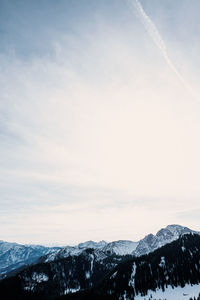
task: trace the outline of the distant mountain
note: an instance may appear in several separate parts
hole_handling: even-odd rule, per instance
[[[106,252],[107,253],[119,255],[128,255],[133,253],[138,245],[138,242],[136,242],[125,240],[118,240],[120,241],[116,241],[108,243],[102,250]]]
[[[44,257],[41,258],[40,262],[48,262],[68,257],[69,256],[77,256],[79,255],[87,249],[102,250],[101,253],[103,253],[107,256],[114,255],[119,255],[123,256],[132,254],[133,250],[135,250],[138,244],[138,242],[129,241],[125,240],[121,240],[112,242],[108,243],[104,242],[106,241],[95,242],[91,241],[85,242],[73,247],[71,246],[64,247],[55,252],[48,254]]]
[[[200,232],[195,231],[183,226],[179,225],[169,225],[165,228],[163,228],[156,233],[156,235],[151,234],[147,235],[144,239],[140,240],[136,248],[132,253],[132,254],[136,256],[140,256],[146,254],[147,254],[177,239],[182,235],[190,233],[193,233],[200,234]]]
[[[104,241],[97,242],[89,241],[81,243],[76,246],[56,247],[47,247],[36,245],[22,245],[15,243],[11,243],[0,241],[0,278],[4,277],[8,273],[26,265],[36,262],[38,260],[41,262],[48,262],[68,257],[69,256],[78,256],[86,249],[92,248],[93,249],[101,249],[107,255],[129,255],[140,256],[144,254],[147,254],[166,244],[178,239],[181,235],[189,233],[198,233],[186,227],[178,225],[170,225],[165,228],[158,231],[156,235],[150,234],[143,239],[138,242],[123,240],[115,241],[108,243]]]
[[[64,258],[66,258],[69,256],[77,256],[79,255],[87,249],[102,249],[108,244],[104,241],[97,242],[91,241],[86,241],[86,242],[78,244],[77,246],[69,246],[63,247],[63,248],[46,255],[47,256],[41,257],[40,263],[41,262],[48,262]]]
[[[103,240],[99,242],[89,241],[82,243],[78,244],[77,248],[78,247],[80,249],[86,249],[90,248],[95,249],[101,249],[107,245],[107,242]]]
[[[60,249],[61,248],[55,247],[51,247],[53,248],[36,245],[21,245],[16,243],[12,243],[1,241],[0,242],[0,278],[5,276],[7,273],[17,269],[18,268],[28,264],[30,264],[36,261],[40,258],[40,257]]]
[[[151,252],[177,239],[182,235],[192,233],[200,234],[200,233],[183,226],[179,225],[168,225],[167,227],[160,230],[155,235],[151,234],[148,235],[138,242],[131,241],[127,240],[123,240],[115,241],[108,243],[104,241],[97,242],[89,241],[85,242],[73,247],[71,246],[64,247],[56,252],[49,254],[45,257],[41,259],[41,262],[48,262],[59,259],[67,257],[73,255],[79,255],[86,249],[92,248],[93,249],[101,249],[107,255],[111,255],[113,254],[121,256],[132,255],[136,256],[140,256]]]
[[[96,250],[101,249],[109,255],[113,254],[120,255],[126,255],[131,253],[136,247],[137,243],[129,241],[117,241],[109,243],[102,241],[98,242],[90,241],[78,244],[77,246],[55,247],[48,247],[37,245],[21,245],[16,243],[12,243],[0,241],[0,278],[4,277],[9,273],[16,270],[21,267],[30,264],[37,262],[48,262],[64,258],[71,256],[78,256],[87,249],[94,249]]]

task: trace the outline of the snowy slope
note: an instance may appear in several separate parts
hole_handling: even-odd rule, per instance
[[[200,284],[192,285],[186,284],[183,288],[179,286],[174,288],[173,288],[170,286],[163,291],[162,289],[158,289],[154,292],[149,290],[148,294],[145,296],[143,296],[139,295],[135,296],[134,300],[145,300],[149,299],[156,300],[188,300],[195,297],[197,298],[200,292]]]
[[[77,246],[67,246],[62,248],[47,255],[43,258],[42,257],[41,262],[48,262],[60,259],[69,257],[70,256],[77,256],[84,252],[84,250],[89,249],[99,250],[103,249],[106,245],[107,243],[104,241],[97,242],[91,241],[86,241],[86,242],[78,244]],[[98,251],[97,252],[98,254]]]
[[[0,242],[0,277],[11,271],[16,269],[26,264],[29,264],[34,262],[40,257],[47,254],[55,251],[59,249],[58,247],[52,247],[52,248],[36,245],[21,245],[16,243],[12,243],[1,241]]]
[[[103,249],[103,251],[105,251],[107,253],[119,255],[130,255],[136,248],[138,244],[138,242],[136,242],[125,240],[118,240],[120,241],[115,241],[107,244]]]
[[[76,246],[77,247],[68,246],[61,249],[60,249],[51,253],[46,255],[46,256],[41,258],[41,262],[49,262],[60,259],[69,257],[70,256],[77,256],[81,254],[84,250],[85,249],[80,249]]]
[[[107,242],[106,242],[102,240],[102,241],[99,242],[89,241],[78,244],[78,246],[77,247],[81,249],[86,249],[90,248],[95,249],[101,249],[107,245]]]

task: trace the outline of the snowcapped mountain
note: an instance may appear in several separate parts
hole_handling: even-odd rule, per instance
[[[120,241],[116,241],[108,243],[102,250],[106,252],[106,253],[120,255],[128,255],[132,254],[132,253],[136,248],[138,244],[138,242],[135,242],[127,240],[118,240]]]
[[[80,249],[85,249],[89,248],[94,249],[101,249],[107,245],[107,242],[103,240],[99,242],[89,241],[82,243],[78,244],[77,248],[78,247]]]
[[[185,234],[192,233],[200,234],[200,232],[195,231],[183,226],[179,225],[169,225],[165,228],[163,228],[156,233],[156,235],[150,234],[144,237],[144,239],[140,240],[136,248],[132,253],[132,254],[136,256],[140,256],[146,254],[147,254],[177,239],[181,236]]]
[[[81,254],[84,250],[89,249],[99,250],[104,248],[107,244],[105,241],[96,242],[92,241],[87,241],[82,243],[81,243],[76,246],[69,246],[63,247],[63,248],[48,254],[45,256],[43,258],[42,256],[40,261],[43,262],[48,262],[60,259],[69,257],[70,256],[77,256]]]
[[[0,277],[1,277],[7,273],[12,271],[24,265],[29,264],[34,262],[42,256],[55,251],[61,248],[56,247],[51,247],[53,248],[36,245],[21,245],[16,243],[12,243],[1,241],[0,242]]]
[[[77,256],[79,255],[87,249],[94,249],[96,254],[100,256],[101,257],[103,252],[106,256],[109,256],[113,254],[121,256],[130,255],[136,248],[139,242],[135,242],[126,240],[118,240],[120,241],[116,241],[108,243],[104,241],[97,242],[89,241],[76,245],[78,246],[71,247],[73,246],[68,246],[46,255],[46,256],[41,258],[41,262],[48,262],[68,257],[69,256]],[[97,251],[100,250],[102,251]]]
[[[160,230],[155,235],[151,234],[148,235],[138,242],[123,240],[115,241],[108,243],[104,241],[97,242],[89,241],[81,243],[76,246],[56,247],[47,247],[36,245],[21,245],[19,244],[0,241],[0,277],[4,277],[7,273],[25,265],[33,263],[37,261],[45,263],[69,257],[70,256],[79,256],[87,249],[93,249],[100,260],[111,255],[123,256],[128,255],[140,256],[144,254],[147,254],[177,239],[182,235],[189,233],[200,233],[179,225],[168,225],[167,227]]]
[[[90,248],[95,249],[100,249],[104,252],[110,255],[112,254],[121,255],[130,255],[136,248],[138,244],[138,242],[131,241],[127,240],[120,240],[116,241],[110,242],[109,243],[104,241],[96,242],[92,241],[88,241],[83,243],[81,243],[76,247],[74,248],[82,249],[86,249]]]
[[[177,239],[182,235],[189,233],[195,233],[199,234],[199,232],[194,231],[186,227],[179,225],[169,225],[165,228],[163,228],[156,233],[156,235],[150,234],[146,236],[138,242],[131,241],[127,240],[123,240],[115,241],[108,243],[104,241],[96,242],[92,241],[88,241],[77,245],[73,247],[72,246],[68,246],[58,250],[58,251],[46,255],[45,259],[43,258],[41,259],[45,262],[48,262],[59,259],[68,257],[69,256],[75,256],[79,255],[86,249],[92,248],[96,250],[99,249],[108,256],[113,254],[121,256],[129,255],[140,256],[151,252]]]
[[[189,233],[198,233],[186,227],[179,225],[168,225],[167,227],[160,230],[155,235],[151,234],[148,235],[138,242],[131,241],[127,240],[122,240],[110,242],[108,243],[104,241],[96,242],[92,241],[88,241],[81,243],[76,246],[68,246],[64,247],[46,255],[46,256],[41,258],[40,262],[48,262],[68,257],[69,256],[77,256],[81,254],[85,249],[94,249],[98,253],[105,253],[106,256],[114,254],[121,256],[129,255],[140,256],[151,252],[179,238],[181,235]],[[103,250],[99,252],[96,250]]]

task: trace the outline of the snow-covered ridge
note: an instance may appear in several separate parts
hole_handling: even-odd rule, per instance
[[[18,268],[26,264],[29,264],[34,262],[41,258],[41,261],[48,262],[63,258],[70,256],[78,256],[87,249],[91,248],[94,249],[96,254],[99,258],[100,261],[102,257],[108,256],[113,254],[120,255],[131,255],[140,256],[144,254],[147,254],[177,239],[183,234],[194,233],[200,234],[200,233],[179,225],[168,225],[167,227],[160,230],[154,235],[150,234],[146,236],[138,242],[126,240],[115,241],[108,243],[104,241],[97,242],[89,241],[81,243],[76,246],[56,247],[48,247],[37,245],[22,245],[15,243],[11,243],[0,241],[0,276]]]
[[[114,254],[119,256],[130,255],[136,248],[139,242],[135,242],[126,240],[118,240],[120,241],[116,241],[108,243],[107,244],[104,240],[98,243],[91,241],[85,242],[73,247],[69,246],[65,247],[62,249],[52,253],[46,256],[44,262],[48,262],[59,259],[68,257],[69,256],[77,256],[84,252],[85,250],[90,248],[95,250],[96,256],[100,261],[103,256],[103,259],[107,256]]]
[[[106,252],[107,253],[119,255],[128,255],[132,254],[132,253],[136,248],[139,242],[135,242],[127,240],[118,240],[120,241],[115,241],[107,244],[102,250]]]
[[[160,230],[154,235],[150,234],[146,236],[141,240],[137,242],[133,241],[125,240],[114,241],[109,243],[102,241],[98,242],[90,241],[85,242],[73,247],[68,246],[51,254],[47,255],[45,262],[53,261],[53,260],[75,255],[75,256],[79,255],[86,249],[91,248],[97,250],[102,250],[96,254],[101,256],[103,252],[106,255],[110,255],[114,254],[122,256],[127,255],[141,256],[142,255],[147,254],[177,239],[184,234],[195,233],[200,234],[200,233],[183,226],[179,225],[168,225],[167,227]]]
[[[195,234],[200,234],[200,232],[195,231],[183,226],[173,224],[175,225],[169,225],[165,228],[163,228],[156,233],[156,235],[150,234],[144,237],[144,239],[140,240],[136,248],[132,253],[132,254],[136,256],[140,256],[146,254],[147,254],[161,247],[178,239],[181,235],[188,234],[197,233]]]
[[[85,250],[90,248],[95,250],[95,252],[97,256],[105,258],[105,256],[108,256],[113,254],[120,255],[130,255],[136,248],[139,242],[135,242],[126,240],[118,240],[120,241],[116,241],[108,243],[104,241],[97,242],[89,241],[76,245],[78,246],[71,247],[73,246],[68,246],[61,249],[46,256],[44,262],[48,262],[59,259],[68,257],[69,256],[77,256],[84,252]]]

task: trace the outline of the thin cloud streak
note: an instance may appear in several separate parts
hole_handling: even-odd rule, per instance
[[[197,96],[196,94],[190,85],[186,82],[184,78],[177,69],[173,62],[171,60],[168,54],[166,45],[156,26],[151,19],[147,14],[144,9],[139,0],[125,0],[132,12],[135,14],[135,12],[142,23],[147,32],[161,52],[166,62],[171,69],[176,75],[183,84],[184,86],[188,91],[194,99],[199,101]]]

